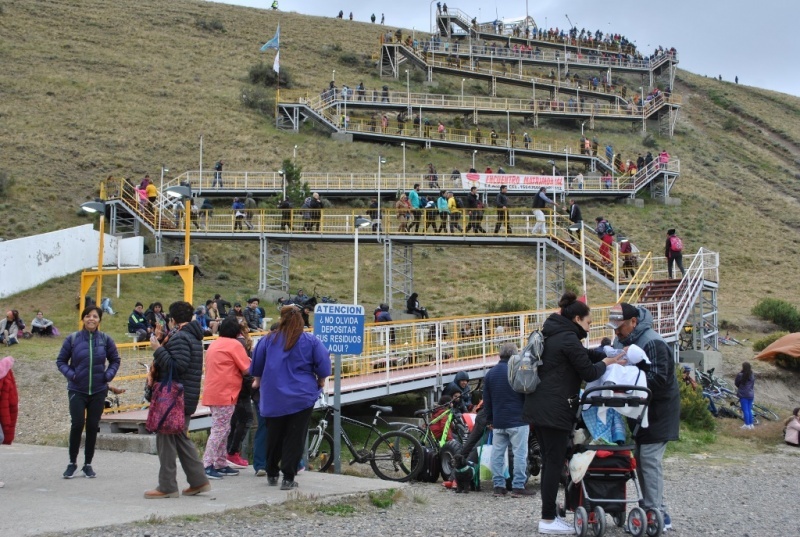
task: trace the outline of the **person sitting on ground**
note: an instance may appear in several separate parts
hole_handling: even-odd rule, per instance
[[[0,320],[0,343],[3,343],[7,346],[13,345],[18,343],[18,338],[21,336],[22,332],[19,328],[18,318],[18,314],[15,315],[16,310],[8,310],[6,313],[6,317]]]
[[[472,406],[472,400],[471,389],[469,385],[469,373],[462,371],[455,374],[454,380],[445,387],[442,394],[447,395],[453,398],[453,406],[456,411],[462,413],[468,412]]]
[[[420,306],[418,299],[418,293],[414,292],[409,297],[407,300],[407,312],[416,316],[421,319],[425,319],[429,318],[429,316],[426,308]]]
[[[135,306],[128,320],[128,333],[135,334],[140,330],[144,330],[148,335],[151,331],[148,326],[144,314],[144,308],[142,302],[136,302]]]
[[[432,413],[430,417],[430,424],[428,428],[438,444],[440,442],[446,425],[447,425],[447,418],[443,417],[437,421],[438,418],[447,412],[454,403],[453,398],[448,395],[442,395],[437,404],[437,408]],[[453,438],[453,427],[449,427],[447,434],[447,441],[452,440]]]
[[[31,321],[31,332],[35,335],[52,337],[51,336],[55,335],[54,332],[55,327],[52,321],[43,317],[43,311],[37,311],[36,317]]]
[[[386,322],[390,322],[393,320],[391,317],[388,304],[382,303],[379,307],[374,310],[375,323]]]
[[[800,447],[800,407],[794,409],[792,417],[788,418],[785,423],[785,443],[796,447]]]

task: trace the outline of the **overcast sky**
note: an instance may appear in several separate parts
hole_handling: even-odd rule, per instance
[[[698,74],[716,77],[722,74],[723,80],[731,81],[738,75],[739,83],[775,90],[800,96],[800,38],[794,34],[800,0],[674,0],[666,2],[648,2],[624,0],[528,0],[528,12],[539,26],[568,28],[567,15],[576,27],[624,34],[643,51],[649,51],[656,46],[675,47],[678,51],[681,68]],[[335,17],[340,9],[348,16],[351,10],[356,21],[368,22],[373,11],[380,22],[381,13],[385,13],[386,25],[429,30],[431,7],[437,1],[419,0],[391,1],[385,0],[279,0],[280,9],[304,14]],[[516,19],[526,15],[526,0],[458,0],[447,4],[451,8],[457,8],[483,23],[497,18]],[[273,0],[216,0],[221,2],[268,9]],[[265,28],[265,41],[274,30]]]

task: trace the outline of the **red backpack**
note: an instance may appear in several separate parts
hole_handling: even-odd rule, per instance
[[[683,244],[681,239],[676,235],[672,235],[669,237],[670,247],[671,251],[676,252],[681,252],[683,248]]]

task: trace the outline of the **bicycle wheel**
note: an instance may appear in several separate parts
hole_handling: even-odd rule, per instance
[[[410,434],[400,431],[391,431],[380,436],[372,447],[370,461],[371,468],[379,478],[392,481],[405,482],[412,480],[418,475],[422,468],[423,458],[423,449],[419,442]]]
[[[399,430],[412,436],[423,446],[438,451],[439,447],[437,442],[433,434],[417,426],[407,424]]]
[[[316,470],[321,472],[325,472],[329,469],[333,462],[334,455],[333,440],[332,436],[324,431],[321,438],[319,435],[319,429],[315,428],[308,431],[308,439],[307,468],[310,470]]]
[[[778,415],[770,410],[762,406],[755,404],[754,403],[752,408],[754,416],[757,415],[769,421],[779,421],[780,419]]]
[[[447,481],[453,478],[455,469],[454,458],[456,454],[460,453],[461,449],[461,445],[455,440],[450,440],[443,446],[439,452],[440,457],[441,475],[443,480]]]

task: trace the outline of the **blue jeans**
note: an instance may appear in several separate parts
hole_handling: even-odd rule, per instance
[[[504,459],[507,449],[510,443],[513,456],[514,472],[512,479],[512,489],[521,489],[525,487],[526,475],[529,425],[524,425],[519,427],[503,429],[493,428],[491,466],[493,477],[493,487],[505,488],[506,482],[504,471]]]
[[[743,412],[744,420],[745,425],[753,425],[753,418],[752,407],[754,398],[744,398],[740,397],[741,408]]]
[[[266,418],[260,415],[257,404],[253,402],[254,412],[257,417],[257,430],[254,437],[253,454],[253,468],[256,472],[261,469],[266,470],[267,444],[267,431]]]

